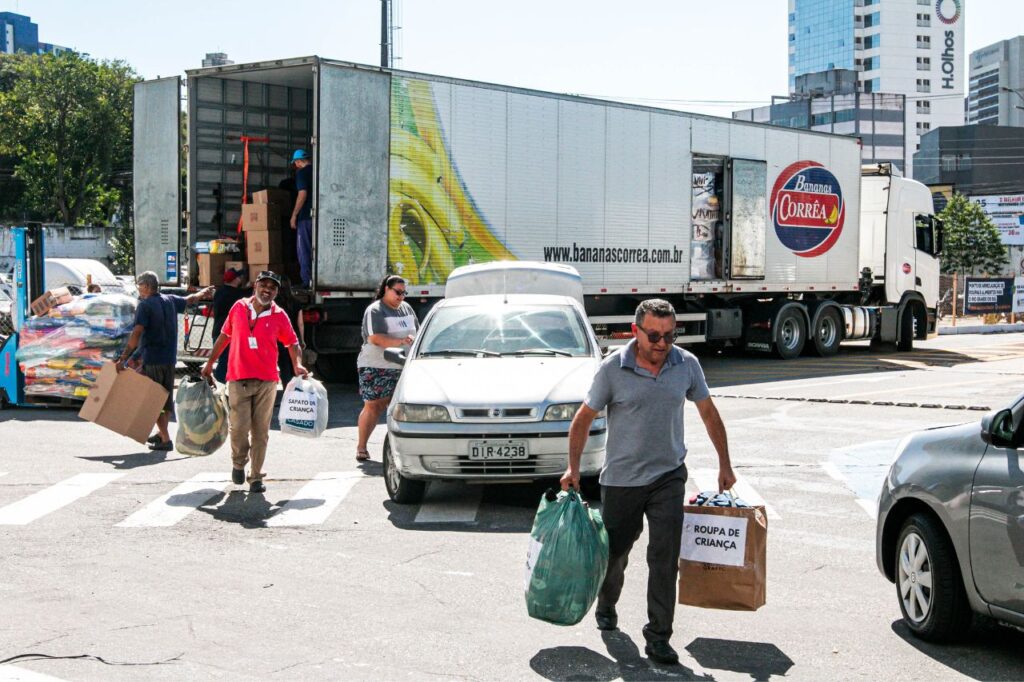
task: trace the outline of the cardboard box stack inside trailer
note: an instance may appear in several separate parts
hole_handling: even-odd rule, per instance
[[[262,271],[271,270],[279,274],[289,274],[287,265],[289,250],[287,240],[294,242],[294,231],[290,229],[290,220],[292,201],[292,194],[286,190],[276,189],[266,189],[252,193],[253,203],[244,205],[242,223],[246,244],[246,258],[251,279]]]

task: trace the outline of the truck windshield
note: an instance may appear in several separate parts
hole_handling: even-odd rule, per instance
[[[571,306],[499,305],[492,308],[473,306],[452,306],[437,310],[421,333],[422,339],[418,349],[418,356],[440,356],[453,351],[476,350],[487,356],[494,354],[510,355],[517,354],[585,357],[591,353],[590,341],[577,312]]]

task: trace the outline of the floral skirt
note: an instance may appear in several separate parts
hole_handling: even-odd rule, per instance
[[[393,395],[402,369],[388,369],[369,367],[358,367],[358,376],[359,393],[362,400],[367,401],[389,398]]]

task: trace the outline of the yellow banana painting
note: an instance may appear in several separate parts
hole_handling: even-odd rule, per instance
[[[432,83],[394,76],[392,81],[390,196],[388,236],[388,271],[402,275],[411,284],[443,284],[453,269],[461,265],[498,260],[511,260],[516,258],[495,235],[477,208],[461,179],[447,147],[435,105]]]

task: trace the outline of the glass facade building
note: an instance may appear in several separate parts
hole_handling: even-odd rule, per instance
[[[31,17],[10,12],[0,12],[0,53],[12,54],[16,53],[39,54],[49,53],[58,54],[68,50],[68,48],[39,41],[38,25],[31,21]]]
[[[854,69],[854,0],[797,0],[791,7],[789,18],[790,66],[789,70],[790,92],[794,89],[796,76],[835,69]]]

